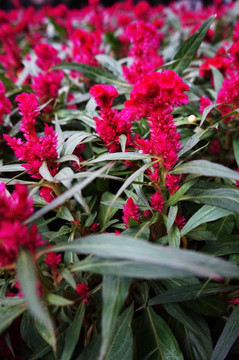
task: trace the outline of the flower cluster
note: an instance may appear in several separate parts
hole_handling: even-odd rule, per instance
[[[123,66],[123,72],[125,77],[129,82],[133,84],[140,80],[142,80],[145,75],[163,64],[163,60],[161,56],[157,52],[159,45],[160,37],[155,27],[149,23],[145,23],[141,20],[140,22],[129,25],[126,30],[126,34],[133,45],[131,49],[129,54],[135,59],[134,63],[129,67]]]
[[[136,205],[134,201],[130,196],[124,206],[123,213],[123,218],[122,218],[125,224],[126,228],[129,228],[129,223],[130,219],[132,219],[139,223],[139,219],[140,215],[139,208],[137,204]]]
[[[130,146],[132,142],[131,135],[131,114],[124,110],[124,109],[120,112],[112,108],[113,100],[118,96],[118,92],[113,86],[107,85],[95,85],[90,89],[90,93],[93,97],[100,108],[100,112],[101,118],[94,117],[96,124],[96,130],[99,135],[106,144],[106,148],[111,152],[114,152],[120,149],[120,136],[125,134],[126,138],[126,146]]]
[[[28,197],[28,191],[26,186],[21,184],[17,184],[12,194],[8,196],[6,188],[4,183],[0,183],[0,266],[8,266],[12,264],[16,261],[20,247],[24,247],[33,253],[44,243],[41,239],[41,237],[37,232],[37,228],[35,224],[30,228],[22,223],[33,213],[33,200]]]
[[[5,88],[1,81],[0,82],[0,124],[2,124],[3,115],[8,114],[11,112],[11,103],[9,99],[5,96]]]
[[[37,59],[36,63],[43,72],[38,75],[33,77],[32,80],[33,82],[32,87],[35,92],[39,98],[42,104],[46,103],[49,99],[56,99],[58,96],[58,92],[61,85],[61,82],[64,76],[63,72],[59,70],[50,70],[50,68],[60,63],[61,59],[58,57],[58,53],[56,49],[50,45],[45,43],[37,45],[34,50],[36,55],[37,55]],[[51,112],[54,107],[50,104],[44,107],[44,112]]]
[[[21,130],[26,140],[24,141],[17,137],[12,138],[8,135],[4,133],[4,138],[14,151],[17,158],[26,162],[23,166],[31,176],[40,180],[42,177],[39,172],[39,170],[43,162],[45,161],[51,174],[54,176],[56,174],[58,167],[56,160],[58,156],[57,151],[57,137],[52,127],[45,124],[44,137],[38,137],[35,128],[36,118],[39,114],[39,108],[36,96],[33,93],[29,94],[23,93],[15,98],[19,103],[20,114],[23,116],[21,126]]]

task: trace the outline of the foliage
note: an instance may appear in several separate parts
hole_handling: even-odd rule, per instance
[[[88,360],[182,360],[220,360],[238,358],[239,266],[239,132],[238,127],[239,91],[239,10],[237,5],[220,5],[217,0],[210,8],[199,7],[195,13],[185,3],[153,7],[143,1],[134,6],[129,0],[104,9],[97,1],[90,1],[88,6],[80,10],[69,10],[63,4],[53,8],[48,6],[38,10],[17,8],[1,16],[0,43],[1,48],[0,89],[0,154],[0,354],[1,359]]]

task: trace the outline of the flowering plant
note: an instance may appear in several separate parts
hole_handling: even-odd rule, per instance
[[[217,1],[207,8],[200,6],[194,13],[185,2],[152,7],[144,0],[135,5],[129,0],[104,9],[98,1],[91,0],[82,10],[69,10],[63,4],[56,7],[45,6],[40,10],[16,8],[8,13],[0,12],[1,66],[0,70],[1,172],[0,187],[0,359],[123,360],[187,359],[192,360],[223,360],[239,353],[235,342],[238,336],[239,296],[238,244],[239,240],[239,133],[238,129],[239,37],[239,4],[224,5]]]

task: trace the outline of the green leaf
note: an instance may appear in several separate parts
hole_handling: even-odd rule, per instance
[[[233,140],[233,144],[234,154],[237,164],[238,168],[239,166],[239,138],[234,138]]]
[[[180,350],[177,342],[172,332],[167,324],[163,318],[156,314],[152,308],[147,307],[144,313],[143,317],[142,322],[139,326],[137,342],[136,344],[137,348],[137,359],[141,360],[145,359],[156,360],[183,360],[183,356]]]
[[[213,79],[214,87],[217,94],[220,90],[222,86],[222,84],[224,80],[224,78],[221,72],[216,67],[211,65],[210,68],[211,66],[212,73],[213,75]]]
[[[215,255],[216,256],[222,256],[229,255],[235,253],[239,253],[239,238],[236,234],[235,236],[231,235],[229,237],[225,236],[223,237],[223,241],[209,242],[201,250],[206,253]]]
[[[80,355],[75,359],[77,360],[96,360],[99,353],[100,345],[100,340],[101,342],[100,336],[96,336],[89,344],[86,348],[84,348]]]
[[[174,303],[192,300],[207,296],[219,294],[223,292],[236,291],[239,287],[238,285],[231,286],[227,286],[218,284],[204,284],[200,283],[195,285],[189,285],[177,286],[166,291],[161,294],[156,296],[148,301],[148,305],[151,306],[161,304]]]
[[[83,301],[80,306],[78,308],[75,314],[72,324],[70,324],[65,337],[65,343],[62,354],[61,355],[61,360],[70,360],[72,357],[75,348],[79,339],[80,334],[83,322],[85,311],[85,305]]]
[[[216,104],[212,104],[204,108],[206,109],[203,110],[202,117],[202,118],[199,126],[201,127],[207,117],[211,110],[220,105],[223,105],[223,103],[218,104],[218,103]]]
[[[235,180],[239,181],[239,173],[228,168],[222,165],[210,162],[211,161],[203,160],[194,160],[180,165],[175,168],[169,173],[174,174],[196,174],[209,177],[211,176],[214,177],[226,178]]]
[[[189,359],[206,360],[210,360],[212,352],[212,342],[210,332],[207,324],[203,317],[197,314],[190,313],[189,311],[185,312],[180,305],[173,304],[165,304],[164,306],[167,312],[181,324],[180,329],[177,335],[179,343],[181,348],[185,348],[188,356],[186,357]],[[176,326],[173,326],[174,330],[176,330]],[[174,332],[175,336],[177,334]]]
[[[63,156],[64,155],[72,154],[75,149],[77,145],[81,144],[85,141],[83,140],[92,140],[98,137],[96,137],[96,136],[84,131],[77,131],[67,139],[67,140],[64,144],[62,152]]]
[[[115,161],[120,160],[124,161],[125,160],[129,160],[133,161],[136,160],[140,160],[148,158],[150,158],[150,156],[148,155],[132,152],[116,152],[114,153],[107,153],[102,155],[97,158],[90,161],[89,160],[89,164],[98,163],[98,162],[107,161]]]
[[[45,328],[45,332],[48,334],[46,338],[44,338],[54,349],[56,345],[56,340],[52,323],[48,313],[41,302],[37,293],[37,279],[34,267],[31,256],[29,252],[21,248],[18,255],[17,266],[17,271],[20,284],[22,290],[27,303],[28,308],[33,317],[38,321],[41,326]]]
[[[200,141],[202,136],[208,131],[208,129],[202,130],[203,129],[199,129],[199,131],[195,134],[189,138],[183,147],[178,153],[179,158],[180,157],[190,150]]]
[[[131,88],[132,86],[122,80],[118,80],[113,74],[106,70],[101,69],[100,67],[96,67],[84,64],[74,63],[69,63],[62,63],[58,65],[54,66],[54,69],[59,69],[77,71],[81,73],[88,78],[92,80],[96,83],[109,84],[116,86],[121,87]]]
[[[153,163],[148,163],[144,165],[136,171],[131,174],[125,181],[121,187],[120,187],[115,196],[114,199],[113,199],[109,209],[113,206],[114,203],[121,194],[125,191],[127,187],[141,175],[151,166],[152,166]]]
[[[175,71],[180,75],[181,75],[183,71],[187,68],[193,58],[193,57],[200,46],[203,40],[206,35],[208,30],[216,17],[216,15],[212,16],[200,26],[200,27],[192,36],[187,39],[179,49],[175,56],[174,55],[174,60],[176,60],[180,59],[178,63],[173,64],[171,68]]]
[[[169,245],[173,247],[178,248],[180,247],[180,238],[181,240],[180,232],[178,228],[174,223],[170,230],[168,234],[168,239]]]
[[[0,306],[0,334],[1,334],[9,327],[12,322],[26,310],[26,308],[25,304],[19,304],[21,305],[4,306]]]
[[[124,311],[116,320],[116,329],[114,333],[112,338],[111,343],[104,359],[107,360],[132,360],[133,352],[133,340],[132,331],[130,326],[133,315],[133,305],[132,305]]]
[[[146,242],[142,240],[129,237],[125,237],[121,235],[109,234],[105,234],[93,235],[74,240],[73,242],[53,246],[45,250],[45,253],[53,251],[70,251],[85,254],[94,254],[100,257],[112,259],[130,260],[133,262],[143,263],[146,265],[160,266],[166,270],[162,273],[162,277],[166,277],[168,269],[171,269],[170,274],[174,273],[176,277],[195,275],[206,277],[218,277],[218,275],[235,278],[239,276],[239,269],[236,265],[223,260],[211,257],[192,251],[187,251],[168,247],[164,247]]]
[[[232,213],[231,212],[227,210],[208,205],[205,205],[199,209],[189,220],[186,224],[181,231],[181,236],[185,235],[193,229],[197,227],[202,224],[219,219],[228,215]]]
[[[99,63],[101,63],[104,67],[115,75],[118,79],[123,80],[124,80],[122,73],[122,68],[118,61],[117,61],[112,57],[105,54],[99,54],[95,56],[95,57]]]
[[[236,306],[228,319],[215,347],[212,355],[211,360],[224,360],[233,344],[238,337],[239,335],[239,306]]]
[[[46,297],[46,300],[50,303],[57,306],[63,306],[72,305],[74,302],[61,296],[50,293],[48,293]]]
[[[109,220],[115,215],[118,210],[119,209],[115,208],[111,207],[109,210],[109,206],[106,205],[102,203],[102,202],[109,201],[113,201],[114,197],[114,195],[113,194],[109,192],[104,192],[101,198],[101,204],[99,206],[99,219],[101,226],[102,231],[104,231]]]
[[[198,203],[204,203],[213,206],[226,209],[230,211],[232,211],[236,213],[239,213],[239,190],[235,189],[223,188],[217,188],[219,189],[197,190],[190,190],[189,194],[184,195],[181,199],[182,200],[192,200]]]
[[[181,186],[178,191],[177,191],[166,201],[165,205],[167,206],[171,206],[177,203],[188,190],[191,187],[195,184],[196,180],[191,180]]]
[[[178,206],[171,206],[169,209],[167,221],[166,228],[167,226],[167,232],[169,232],[175,221],[178,210]]]
[[[162,279],[176,277],[182,277],[187,276],[187,272],[180,270],[176,270],[170,266],[164,266],[148,264],[143,262],[126,260],[111,259],[107,259],[94,257],[90,257],[82,261],[78,265],[74,265],[69,269],[73,272],[79,271],[83,271],[92,272],[104,275],[113,275],[133,278],[148,279]]]
[[[114,328],[118,314],[128,294],[129,287],[131,282],[131,279],[122,278],[113,276],[105,275],[103,279],[103,301],[102,324],[102,339],[99,357],[98,360],[104,360],[106,354],[112,338],[112,332]]]
[[[83,188],[89,184],[101,174],[108,168],[108,165],[107,165],[92,173],[92,174],[88,176],[85,180],[73,186],[62,194],[49,203],[49,204],[42,208],[31,216],[24,223],[28,224],[36,220],[47,213],[48,212],[63,204],[64,202],[68,200],[77,193],[81,194],[80,193]]]
[[[234,217],[233,215],[229,215],[220,220],[213,223],[208,226],[207,225],[207,229],[216,235],[217,239],[223,239],[225,235],[230,235],[234,227]]]
[[[0,172],[16,172],[20,171],[21,172],[25,172],[25,168],[22,165],[18,164],[12,164],[10,165],[4,165],[0,166]]]

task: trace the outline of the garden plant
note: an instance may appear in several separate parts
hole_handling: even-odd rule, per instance
[[[36,10],[32,7],[23,10],[16,0],[14,9],[9,12],[0,11],[0,344],[0,360],[218,360],[239,358],[239,195],[239,29],[239,5],[236,1],[226,5],[217,0],[209,7],[198,6],[193,10],[184,2],[153,6],[145,1],[135,4],[129,0],[105,8],[96,0],[79,10],[70,10],[64,5]]]

